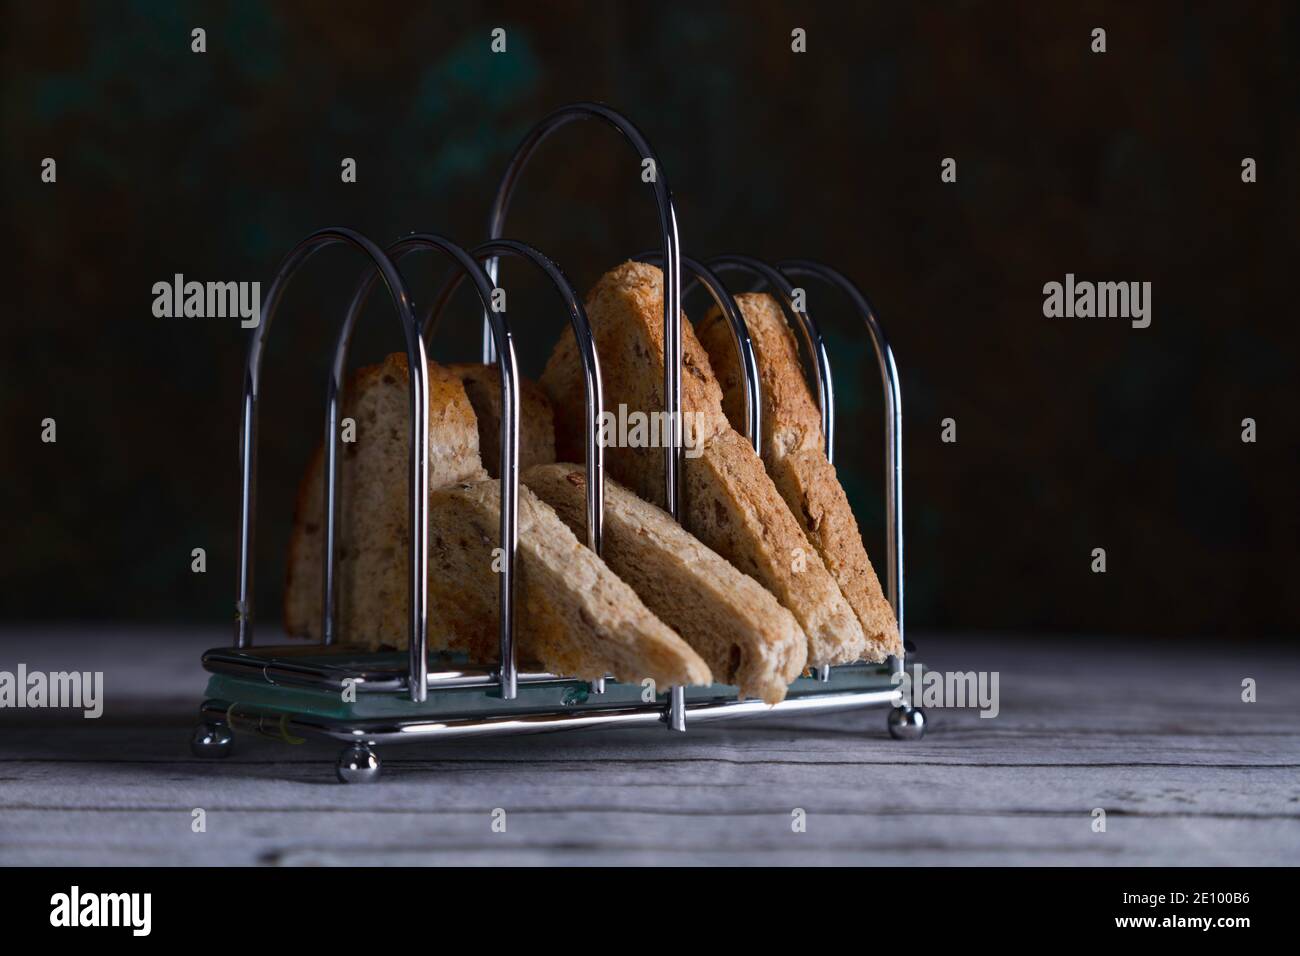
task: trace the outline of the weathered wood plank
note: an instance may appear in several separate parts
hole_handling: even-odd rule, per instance
[[[1278,841],[1276,820],[1110,817],[1106,833],[1093,833],[1086,814],[958,816],[844,814],[810,809],[807,833],[791,833],[789,813],[694,812],[673,814],[635,810],[601,812],[524,808],[508,812],[506,833],[491,833],[488,813],[415,811],[380,814],[360,812],[209,811],[207,833],[191,833],[188,811],[134,811],[124,814],[88,813],[77,818],[23,810],[5,813],[14,831],[0,842],[5,864],[63,862],[127,865],[143,863],[328,863],[375,864],[592,862],[914,864],[1067,862],[1071,865],[1220,864],[1284,864],[1295,860],[1296,838]]]
[[[333,747],[312,743],[292,747],[241,736],[229,761],[206,762],[188,755],[188,736],[204,681],[197,654],[222,640],[218,634],[0,634],[0,670],[21,660],[38,669],[104,669],[107,709],[99,722],[49,711],[0,711],[0,863],[238,863],[242,864],[499,863],[1069,863],[1298,863],[1300,848],[1300,661],[1278,649],[1244,652],[1227,663],[1209,647],[1160,652],[1098,642],[1013,643],[988,637],[920,638],[921,656],[940,669],[999,669],[1003,712],[991,721],[968,711],[932,712],[932,734],[916,745],[888,740],[882,710],[698,726],[682,737],[655,730],[624,730],[386,749],[383,784],[348,788],[332,783]],[[1247,675],[1259,681],[1259,703],[1242,704],[1239,683]],[[507,833],[492,833],[489,813],[498,806],[507,811]],[[807,833],[791,833],[791,809],[808,812]],[[191,811],[207,811],[207,833],[190,832]],[[1107,833],[1092,832],[1092,808],[1107,810]]]

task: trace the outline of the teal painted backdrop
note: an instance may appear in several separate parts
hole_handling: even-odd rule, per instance
[[[417,228],[477,242],[499,174],[526,128],[558,104],[598,98],[632,115],[657,147],[678,200],[687,252],[822,257],[855,277],[877,303],[902,366],[906,419],[909,616],[914,627],[1217,635],[1236,641],[1297,632],[1296,319],[1295,313],[1300,15],[1292,4],[875,4],[353,4],[8,3],[3,10],[3,171],[0,205],[8,240],[0,376],[4,461],[3,618],[219,622],[232,616],[237,416],[244,335],[233,321],[154,319],[150,286],[172,276],[269,281],[280,255],[315,227],[349,224],[383,241]],[[290,297],[268,354],[263,421],[259,606],[274,614],[295,483],[321,427],[327,348],[360,264],[338,250],[311,267]],[[654,240],[655,220],[633,154],[603,129],[570,129],[544,148],[522,186],[508,232],[551,252],[580,287]],[[829,332],[840,407],[838,461],[874,558],[883,556],[880,401],[873,354],[847,314],[815,291],[810,303]],[[1154,324],[1044,319],[1041,286],[1066,274],[1154,283]],[[566,324],[544,288],[524,273],[507,273],[525,371],[535,375]],[[463,296],[434,346],[436,358],[467,359],[477,348],[477,313]],[[390,318],[368,314],[354,361],[400,347]],[[425,301],[442,274],[417,259],[407,273]],[[1089,52],[1092,27],[1108,28],[1108,53]],[[1090,574],[1090,550],[1107,548],[1108,574]],[[1241,157],[1258,159],[1259,182],[1240,182]],[[958,159],[958,183],[939,182],[942,157]],[[208,549],[207,574],[190,573],[191,548]],[[1240,443],[1240,419],[1258,420],[1259,442]],[[507,54],[489,52],[489,30],[507,29]],[[40,183],[40,161],[57,158],[58,184]],[[357,159],[358,183],[340,183],[341,158]],[[958,443],[939,442],[942,418],[958,420]],[[58,421],[57,445],[38,441],[44,417]],[[791,54],[794,26],[808,30],[808,53]],[[207,30],[207,53],[190,52],[191,28]]]

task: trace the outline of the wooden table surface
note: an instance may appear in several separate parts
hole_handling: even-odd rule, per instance
[[[942,670],[990,669],[1000,672],[1001,715],[983,720],[973,711],[930,711],[931,733],[917,744],[888,739],[883,709],[699,725],[682,736],[645,728],[381,749],[385,774],[377,785],[343,786],[333,780],[337,746],[310,742],[296,747],[239,735],[234,756],[219,762],[192,758],[187,747],[205,682],[198,655],[227,641],[227,632],[0,630],[0,670],[104,670],[106,713],[96,721],[68,711],[0,710],[0,864],[1067,864],[1300,864],[1300,656],[1282,644],[1235,650],[1165,642],[1155,645],[1076,639],[1010,640],[989,635],[913,635],[921,660]],[[1257,680],[1258,702],[1241,702],[1241,681]],[[792,832],[793,809],[807,811],[806,832]],[[206,832],[192,832],[195,808],[206,811]],[[1106,810],[1106,832],[1093,832],[1093,811]],[[504,834],[491,828],[495,808],[506,810]]]

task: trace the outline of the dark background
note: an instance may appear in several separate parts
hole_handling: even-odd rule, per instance
[[[498,177],[524,131],[559,104],[600,99],[631,115],[655,145],[677,199],[686,253],[821,257],[854,277],[875,302],[900,361],[904,395],[908,612],[912,627],[1219,637],[1235,642],[1297,633],[1296,255],[1300,158],[1300,11],[1294,3],[992,4],[349,4],[231,4],[7,3],[3,16],[3,215],[7,249],[0,376],[3,440],[0,619],[221,622],[233,620],[238,408],[246,332],[234,320],[153,318],[151,284],[166,279],[270,281],[280,256],[314,228],[347,224],[384,243],[411,229],[479,242]],[[276,615],[293,490],[322,423],[327,355],[360,259],[341,248],[321,253],[294,285],[270,342],[262,407],[259,607]],[[581,290],[618,261],[655,243],[656,220],[633,153],[609,129],[583,123],[542,148],[520,189],[507,231],[559,259]],[[881,404],[874,355],[851,315],[813,287],[810,305],[829,335],[839,404],[838,466],[883,577]],[[1088,279],[1153,282],[1153,326],[1136,331],[1123,319],[1044,319],[1041,286],[1069,272]],[[566,321],[546,288],[521,268],[505,271],[524,371],[535,377]],[[432,346],[439,360],[476,357],[479,313],[463,294]],[[376,296],[356,343],[354,365],[401,348],[391,309]],[[418,301],[427,301],[443,270],[418,257],[404,268]],[[508,54],[489,53],[489,31],[507,29]],[[939,442],[941,418],[958,420],[958,444]],[[342,157],[357,158],[359,183],[340,183]],[[40,419],[57,419],[58,444],[40,443]],[[939,162],[957,158],[959,183],[941,184]],[[58,159],[57,185],[39,182],[43,157]],[[208,549],[208,573],[190,573],[190,550]],[[1107,28],[1108,53],[1090,53],[1090,30]],[[208,53],[190,53],[190,29],[207,29]],[[1108,574],[1090,573],[1092,548],[1107,549]],[[807,29],[808,53],[790,53],[790,30]],[[1241,183],[1242,157],[1258,160],[1258,183]],[[1258,420],[1258,444],[1239,441],[1245,416]]]

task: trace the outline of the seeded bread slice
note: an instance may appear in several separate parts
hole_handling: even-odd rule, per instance
[[[522,487],[520,491],[516,632],[520,663],[578,677],[614,675],[626,680],[654,679],[658,685],[710,683],[712,675],[698,654],[647,609],[632,589],[580,543],[551,509]],[[357,442],[344,444],[340,463],[339,620],[341,640],[372,649],[407,647],[409,513],[407,495],[409,440],[409,375],[404,355],[392,355],[381,364],[356,372],[347,388],[344,413],[357,419]],[[478,426],[460,381],[448,371],[430,362],[430,484],[451,486],[429,493],[430,648],[465,651],[478,663],[497,659],[498,580],[492,569],[492,549],[498,546],[499,484],[487,479],[478,458]],[[285,628],[292,635],[319,639],[323,532],[321,520],[323,453],[318,449],[302,482],[289,552],[285,605]]]
[[[768,294],[742,294],[735,297],[745,320],[754,349],[762,391],[762,457],[769,475],[860,621],[869,643],[867,660],[880,660],[903,651],[895,616],[865,551],[857,522],[832,464],[826,458],[819,409],[803,373],[794,336],[777,301]],[[723,389],[723,407],[731,423],[744,425],[742,373],[730,329],[719,309],[713,307],[700,324],[698,334]]]
[[[445,367],[463,383],[478,423],[481,458],[490,477],[499,478],[499,442],[501,411],[500,374],[495,365],[476,363],[455,363]],[[518,467],[521,471],[534,465],[556,462],[553,413],[550,402],[542,388],[535,382],[520,376],[519,441]]]
[[[683,407],[695,447],[684,457],[684,524],[701,542],[766,587],[792,613],[808,638],[808,664],[815,666],[858,660],[868,648],[863,629],[755,454],[728,422],[721,406],[721,390],[689,322],[683,322]],[[603,276],[587,298],[586,309],[598,344],[607,411],[617,414],[619,404],[646,414],[663,410],[664,347],[662,321],[662,272],[656,267],[629,261]],[[556,412],[557,454],[571,460],[581,460],[583,393],[580,361],[572,337],[564,336],[554,349],[541,379]],[[607,447],[606,460],[610,475],[653,504],[664,505],[662,447]]]
[[[521,653],[552,672],[591,680],[611,673],[621,681],[636,682],[648,678],[664,689],[673,684],[709,684],[713,680],[706,662],[644,605],[635,592],[565,526],[550,506],[522,486],[519,503],[519,541],[516,624]],[[430,498],[430,609],[439,619],[448,648],[467,651],[473,660],[494,660],[498,655],[498,577],[490,571],[498,537],[500,488],[497,480],[460,483],[433,493]]]
[[[607,478],[605,485],[602,556],[612,569],[633,588],[650,609],[677,632],[703,657],[717,680],[737,686],[742,697],[758,697],[771,704],[784,699],[788,685],[804,670],[808,640],[792,615],[766,589],[698,541],[663,511]],[[585,534],[587,483],[583,466],[553,463],[528,469],[520,477],[531,491],[553,508],[575,535]]]
[[[408,630],[409,450],[409,373],[406,355],[398,353],[352,374],[344,392],[343,417],[354,419],[356,441],[339,443],[339,478],[340,510],[336,600],[341,634],[350,641],[370,645],[406,646]],[[323,538],[323,446],[318,446],[300,483],[288,551],[284,609],[284,626],[290,635],[320,640]],[[475,417],[459,380],[443,367],[428,363],[430,488],[486,476],[479,461],[479,440]]]

